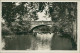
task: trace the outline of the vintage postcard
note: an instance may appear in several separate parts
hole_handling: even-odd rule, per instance
[[[36,0],[32,1],[34,0],[29,1],[29,0],[28,1],[24,0],[23,1],[21,0],[20,1],[16,0],[10,1],[12,0],[1,0],[0,3],[0,25],[1,23],[0,28],[1,28],[0,37],[0,49],[1,53],[9,53],[14,52],[16,53],[21,51],[22,53],[25,52],[30,52],[28,53],[32,52],[35,53],[35,52],[39,53],[40,52],[51,53],[49,52],[59,53],[57,52],[65,53],[69,52],[70,53],[79,53],[80,48],[79,50],[80,44],[79,46],[80,41],[79,36],[79,31],[80,25],[79,20],[80,6],[79,8],[80,2],[76,0],[77,1],[72,0],[72,1],[67,0],[65,1],[61,0],[63,1],[57,1],[59,0],[55,1],[51,0],[52,1],[46,0],[45,1],[39,0],[41,1]]]

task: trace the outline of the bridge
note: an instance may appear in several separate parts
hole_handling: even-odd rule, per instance
[[[31,28],[29,29],[33,31],[35,28],[42,26],[46,26],[50,28],[54,25],[57,25],[59,23],[55,23],[51,21],[33,21],[29,22],[31,23]]]
[[[30,31],[32,31],[38,27],[44,26],[48,26],[50,29],[53,25],[57,25],[58,24],[51,21],[23,21],[21,22],[25,23],[29,22],[31,26],[30,29]],[[27,24],[26,23],[26,25],[27,25]]]
[[[52,25],[54,23],[51,21],[31,21],[31,24],[34,25],[39,25],[43,24],[48,25]]]
[[[44,25],[50,26],[51,27],[54,23],[51,21],[31,21],[31,29],[37,26]]]

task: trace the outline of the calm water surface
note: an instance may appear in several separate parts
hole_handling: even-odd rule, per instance
[[[53,36],[53,33],[48,33],[44,34],[42,33],[38,33],[35,35],[23,35],[11,36],[12,35],[6,36],[4,37],[2,43],[2,49],[7,50],[50,50],[51,49],[50,45],[51,47],[51,40]]]

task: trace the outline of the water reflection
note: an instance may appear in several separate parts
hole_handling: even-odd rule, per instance
[[[37,33],[36,38],[36,40],[34,41],[32,40],[32,44],[31,48],[35,48],[33,46],[36,45],[35,47],[36,50],[50,50],[51,43],[51,39],[53,35],[53,33],[49,33],[45,34],[41,33]],[[33,43],[34,42],[34,45]],[[36,41],[36,44],[35,43]]]
[[[53,33],[45,33],[47,34],[40,33],[36,33],[36,35],[35,36],[30,34],[28,35],[20,35],[10,36],[12,35],[6,36],[3,38],[5,40],[1,43],[3,44],[2,47],[3,48],[4,46],[4,50],[50,50],[51,41],[52,35],[53,37]]]
[[[18,35],[12,36],[10,35],[3,37],[2,48],[5,50],[69,50],[76,49],[76,46],[74,45],[75,43],[74,44],[70,37],[69,38],[65,37],[62,36],[57,34],[51,33],[34,33],[36,34],[31,33],[33,34],[23,35]]]

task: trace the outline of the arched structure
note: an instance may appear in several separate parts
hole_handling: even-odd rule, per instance
[[[51,21],[31,21],[31,25],[30,32],[33,32],[33,30],[39,27],[45,26],[49,27],[48,26],[51,28],[53,24],[56,24]]]
[[[39,29],[41,27],[46,27],[44,28],[49,29],[53,26],[49,25],[38,25],[34,27],[29,31],[32,32],[33,32],[34,29]]]

